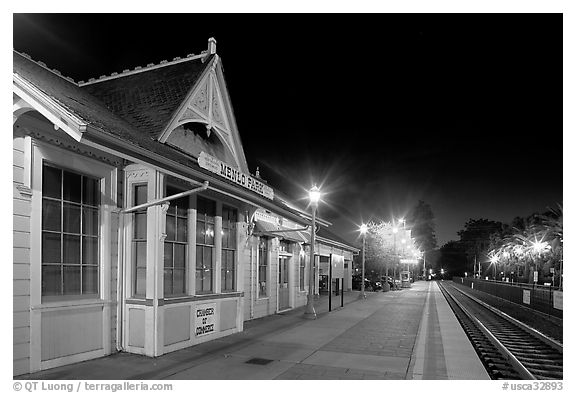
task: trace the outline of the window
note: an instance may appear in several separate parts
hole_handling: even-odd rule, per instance
[[[93,296],[99,294],[99,241],[100,193],[99,180],[80,174],[67,171],[44,163],[42,167],[42,227],[41,256],[42,296],[89,295]]]
[[[235,209],[223,206],[222,211],[222,255],[221,278],[222,291],[235,291],[235,270],[236,240],[236,231],[237,213]]]
[[[146,294],[146,274],[147,252],[147,208],[134,212],[132,224],[133,225],[132,248],[133,272],[133,296],[144,297]],[[133,206],[137,206],[147,202],[147,185],[134,185]]]
[[[196,240],[196,294],[211,293],[213,290],[213,271],[214,229],[216,205],[214,201],[198,197],[197,202]]]
[[[291,243],[288,241],[284,240],[280,240],[279,245],[279,251],[282,252],[287,253],[291,253]]]
[[[166,217],[166,238],[164,242],[164,294],[165,296],[186,294],[186,262],[188,239],[188,197],[170,201]],[[167,188],[167,195],[173,195],[179,192],[175,189]]]
[[[306,260],[304,251],[303,248],[299,255],[299,283],[300,291],[304,291],[305,289],[305,274]]]
[[[259,240],[258,253],[258,283],[259,287],[258,294],[259,297],[263,297],[267,296],[267,284],[268,262],[268,257],[267,238],[261,236]]]

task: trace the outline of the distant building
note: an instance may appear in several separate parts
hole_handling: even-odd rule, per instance
[[[214,39],[209,40],[206,52],[78,83],[22,53],[13,52],[13,190],[14,376],[125,351],[153,357],[241,331],[245,321],[305,305],[307,292],[311,218],[305,210],[290,205],[279,193],[257,176],[250,176]],[[351,255],[358,251],[323,228],[318,233],[316,252],[323,260],[333,254],[343,257],[345,269],[344,289],[351,289]],[[317,284],[322,267],[315,269]]]

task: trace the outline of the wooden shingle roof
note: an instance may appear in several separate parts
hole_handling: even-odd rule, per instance
[[[144,134],[153,139],[157,139],[198,79],[210,62],[210,58],[197,56],[189,59],[179,60],[154,67],[150,66],[140,72],[129,73],[84,84],[80,83],[81,89],[98,98],[112,112],[125,120]]]

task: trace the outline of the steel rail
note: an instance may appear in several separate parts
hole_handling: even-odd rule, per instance
[[[507,360],[512,368],[519,374],[522,379],[531,380],[536,380],[537,378],[507,349],[492,333],[480,320],[470,313],[470,311],[441,285],[439,286],[444,294],[449,296],[450,298],[460,309],[482,332],[490,341],[501,355]]]

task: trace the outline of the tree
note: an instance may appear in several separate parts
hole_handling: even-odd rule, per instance
[[[409,227],[416,244],[419,249],[424,252],[432,250],[437,247],[437,242],[435,234],[435,226],[434,215],[430,205],[421,200],[411,209],[406,218],[407,227]]]
[[[440,248],[440,255],[437,263],[445,270],[447,276],[463,276],[466,271],[467,257],[465,250],[461,242],[455,241],[449,241]]]
[[[563,235],[563,216],[562,205],[558,205],[558,209],[551,209],[543,214],[534,214],[525,218],[515,218],[511,227],[505,226],[502,232],[491,237],[489,253],[494,262],[500,264],[504,272],[516,270],[516,277],[532,283],[534,277],[534,273],[538,271],[538,281],[552,279],[556,285],[556,277],[559,277],[558,284],[562,287]],[[555,269],[554,273],[549,272],[551,268]],[[524,272],[528,274],[520,274],[520,269]]]
[[[478,267],[483,263],[487,263],[487,256],[490,249],[491,241],[494,241],[494,235],[502,233],[504,228],[501,222],[484,219],[470,219],[465,224],[465,229],[457,232],[460,238],[460,242],[467,256],[467,268],[476,272],[478,271]]]

